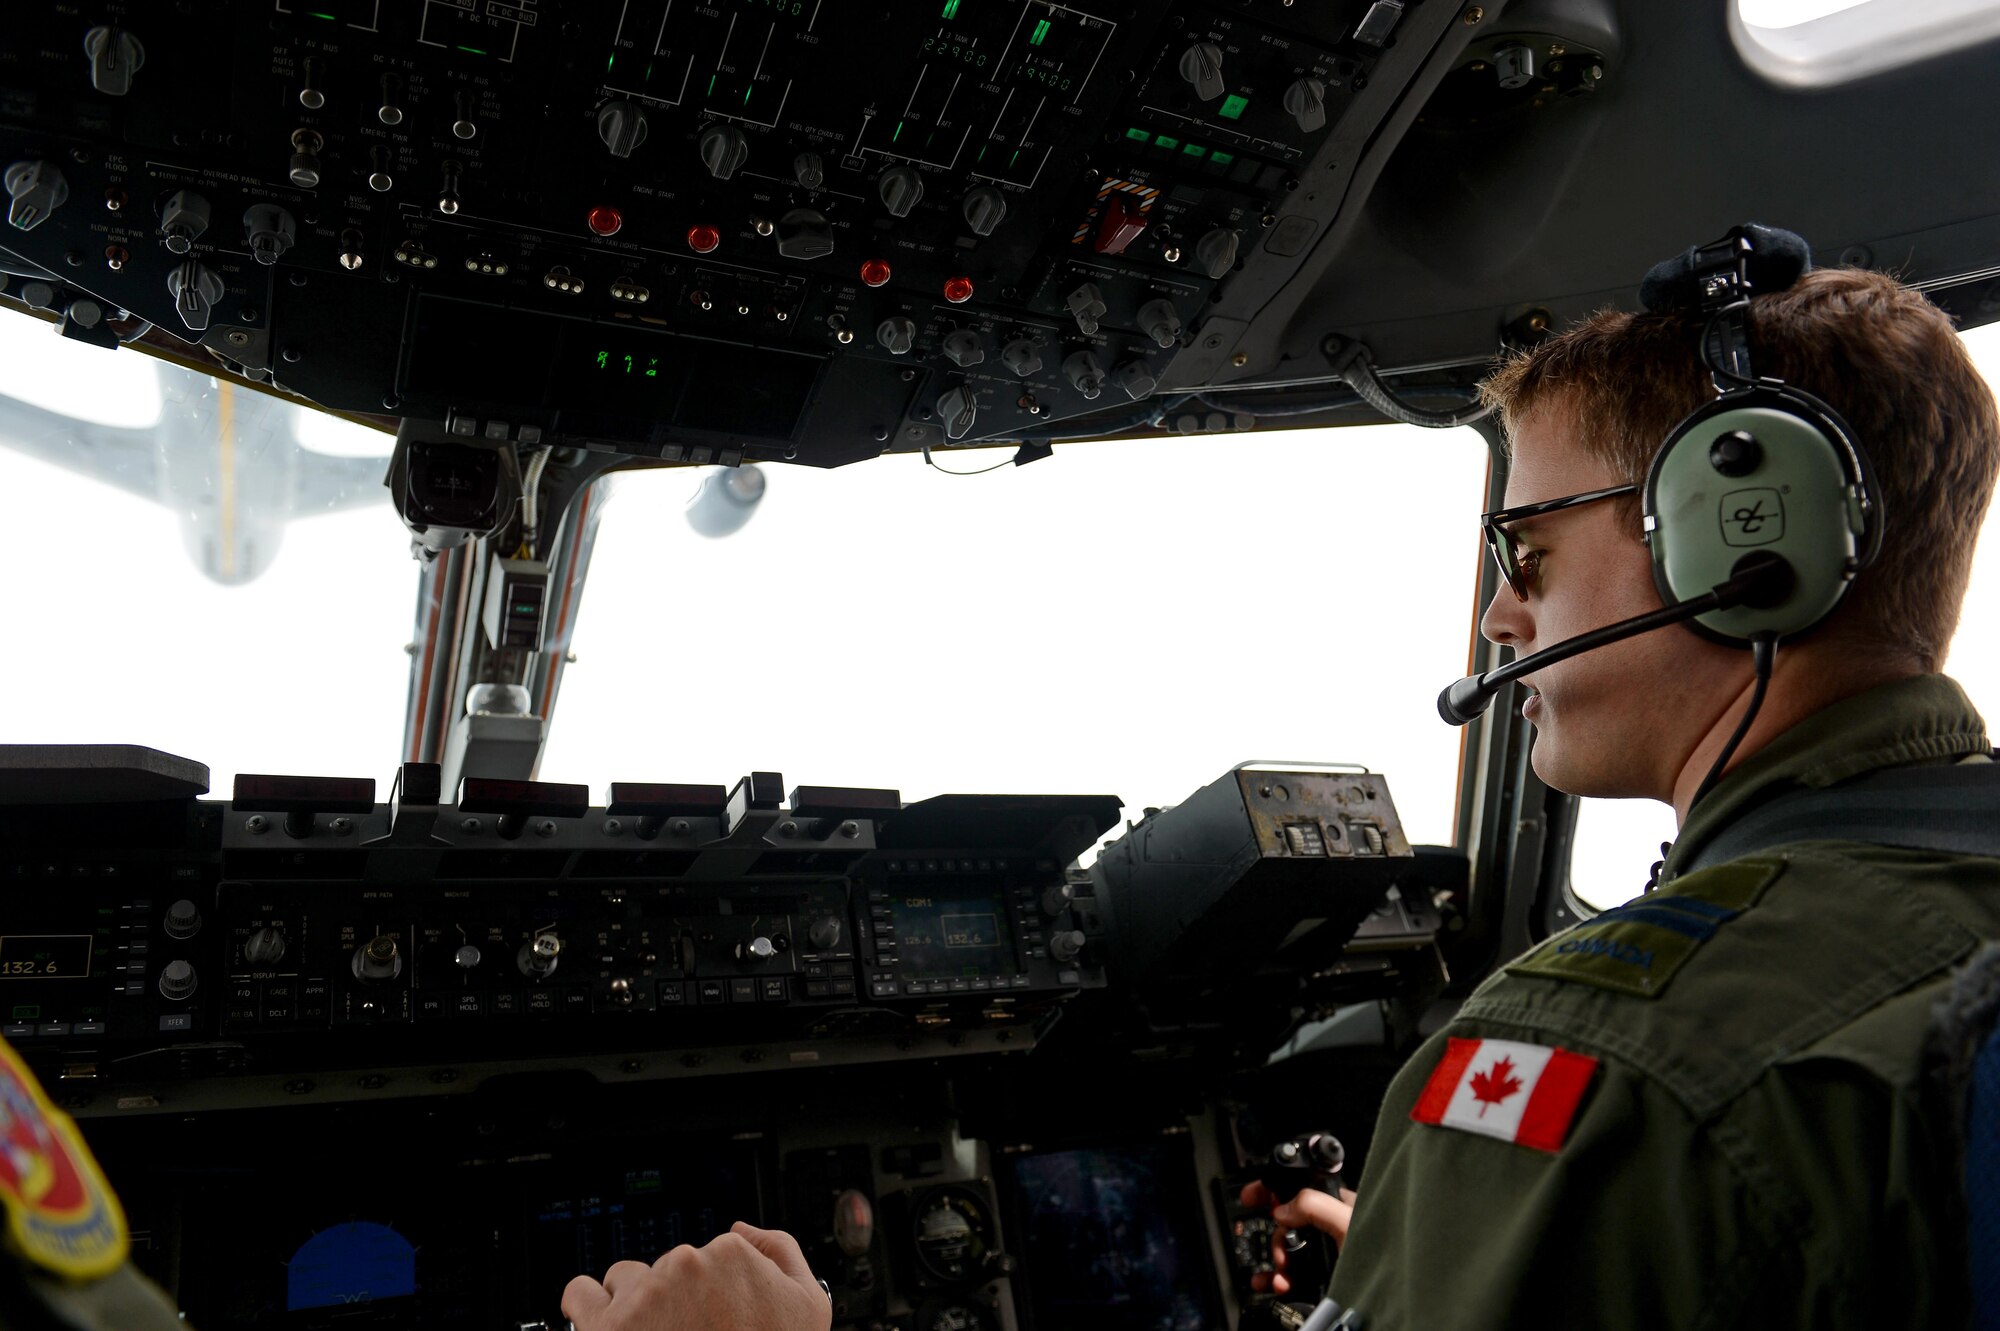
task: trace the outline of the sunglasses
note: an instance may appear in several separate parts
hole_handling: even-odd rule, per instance
[[[1486,513],[1481,518],[1482,531],[1506,582],[1519,601],[1527,601],[1535,570],[1532,556],[1524,557],[1509,526],[1524,520],[1606,499],[1637,493],[1639,485],[1624,484],[1612,487]]]

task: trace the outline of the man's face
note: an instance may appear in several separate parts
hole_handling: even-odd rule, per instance
[[[1521,681],[1534,690],[1522,710],[1537,730],[1531,758],[1536,774],[1551,787],[1581,795],[1672,799],[1674,784],[1693,749],[1741,689],[1743,655],[1700,638],[1685,627],[1673,625],[1545,667]],[[1512,528],[1535,564],[1528,600],[1523,604],[1503,582],[1482,618],[1481,631],[1488,639],[1526,654],[1663,605],[1653,583],[1649,552],[1618,500],[1606,500],[1529,519]],[[1568,403],[1546,403],[1517,424],[1504,507],[1514,507],[1621,484],[1627,479],[1585,449]]]

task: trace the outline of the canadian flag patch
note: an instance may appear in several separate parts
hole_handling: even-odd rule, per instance
[[[1410,1115],[1418,1122],[1480,1134],[1553,1153],[1560,1150],[1599,1060],[1559,1048],[1507,1040],[1449,1038],[1445,1054],[1425,1084]]]

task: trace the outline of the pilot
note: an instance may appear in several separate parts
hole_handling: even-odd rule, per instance
[[[6,1235],[0,1241],[0,1331],[182,1331],[186,1327],[163,1292],[133,1270],[128,1258],[128,1237],[123,1211],[70,1119],[50,1103],[37,1080],[9,1046],[0,1041],[0,1204],[6,1209]]]
[[[1829,270],[1752,300],[1746,328],[1757,372],[1802,388],[1838,410],[1871,455],[1885,522],[1881,552],[1822,626],[1776,651],[1762,705],[1754,708],[1750,654],[1679,628],[1635,637],[1528,675],[1535,773],[1559,791],[1671,802],[1680,823],[1651,895],[1550,940],[1495,974],[1407,1064],[1388,1091],[1357,1201],[1307,1194],[1277,1209],[1280,1224],[1313,1225],[1344,1241],[1331,1296],[1375,1328],[1580,1324],[1659,1327],[1948,1325],[1966,1320],[1962,1194],[1951,1107],[1932,1098],[1926,1033],[1959,965],[2000,933],[2000,860],[1859,844],[1825,833],[1689,870],[1706,846],[1767,800],[1900,767],[1987,761],[1992,749],[1982,720],[1958,685],[1937,672],[1957,625],[2000,456],[1995,403],[1944,314],[1917,292],[1870,271]],[[1508,509],[1640,483],[1675,424],[1709,397],[1698,315],[1605,313],[1507,362],[1484,386],[1511,439]],[[1509,576],[1483,614],[1482,633],[1525,654],[1661,605],[1633,494],[1557,507],[1512,528]],[[1719,782],[1706,776],[1754,709]]]
[[[1744,325],[1757,372],[1803,388],[1840,412],[1872,457],[1884,543],[1827,621],[1775,652],[1759,707],[1751,653],[1679,627],[1639,636],[1537,670],[1526,680],[1536,774],[1559,791],[1670,802],[1681,824],[1649,897],[1557,936],[1495,974],[1409,1062],[1388,1091],[1358,1198],[1307,1192],[1276,1207],[1281,1225],[1316,1225],[1344,1243],[1331,1296],[1370,1329],[1590,1325],[1682,1327],[1941,1325],[1965,1320],[1962,1195],[1949,1115],[1927,1092],[1926,1034],[1955,967],[2000,933],[2000,860],[1816,838],[1689,869],[1705,847],[1761,801],[1894,768],[1982,761],[1992,752],[1983,722],[1959,686],[1937,672],[1956,626],[2000,459],[2000,418],[1946,315],[1915,291],[1867,270],[1822,270],[1752,300]],[[1510,436],[1509,509],[1638,485],[1675,424],[1714,394],[1702,355],[1703,317],[1674,311],[1602,314],[1506,363],[1484,386]],[[1631,488],[1511,524],[1496,545],[1508,578],[1483,615],[1483,634],[1523,655],[1662,605]],[[825,1326],[828,1310],[804,1296],[810,1275],[783,1236],[739,1227],[738,1237],[571,1284],[563,1305],[581,1331]],[[1252,1184],[1245,1202],[1280,1202]]]

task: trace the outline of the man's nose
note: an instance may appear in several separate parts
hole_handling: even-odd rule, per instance
[[[1528,605],[1515,597],[1510,588],[1503,584],[1498,587],[1481,617],[1480,630],[1484,637],[1495,644],[1520,647],[1533,638],[1533,624]]]

